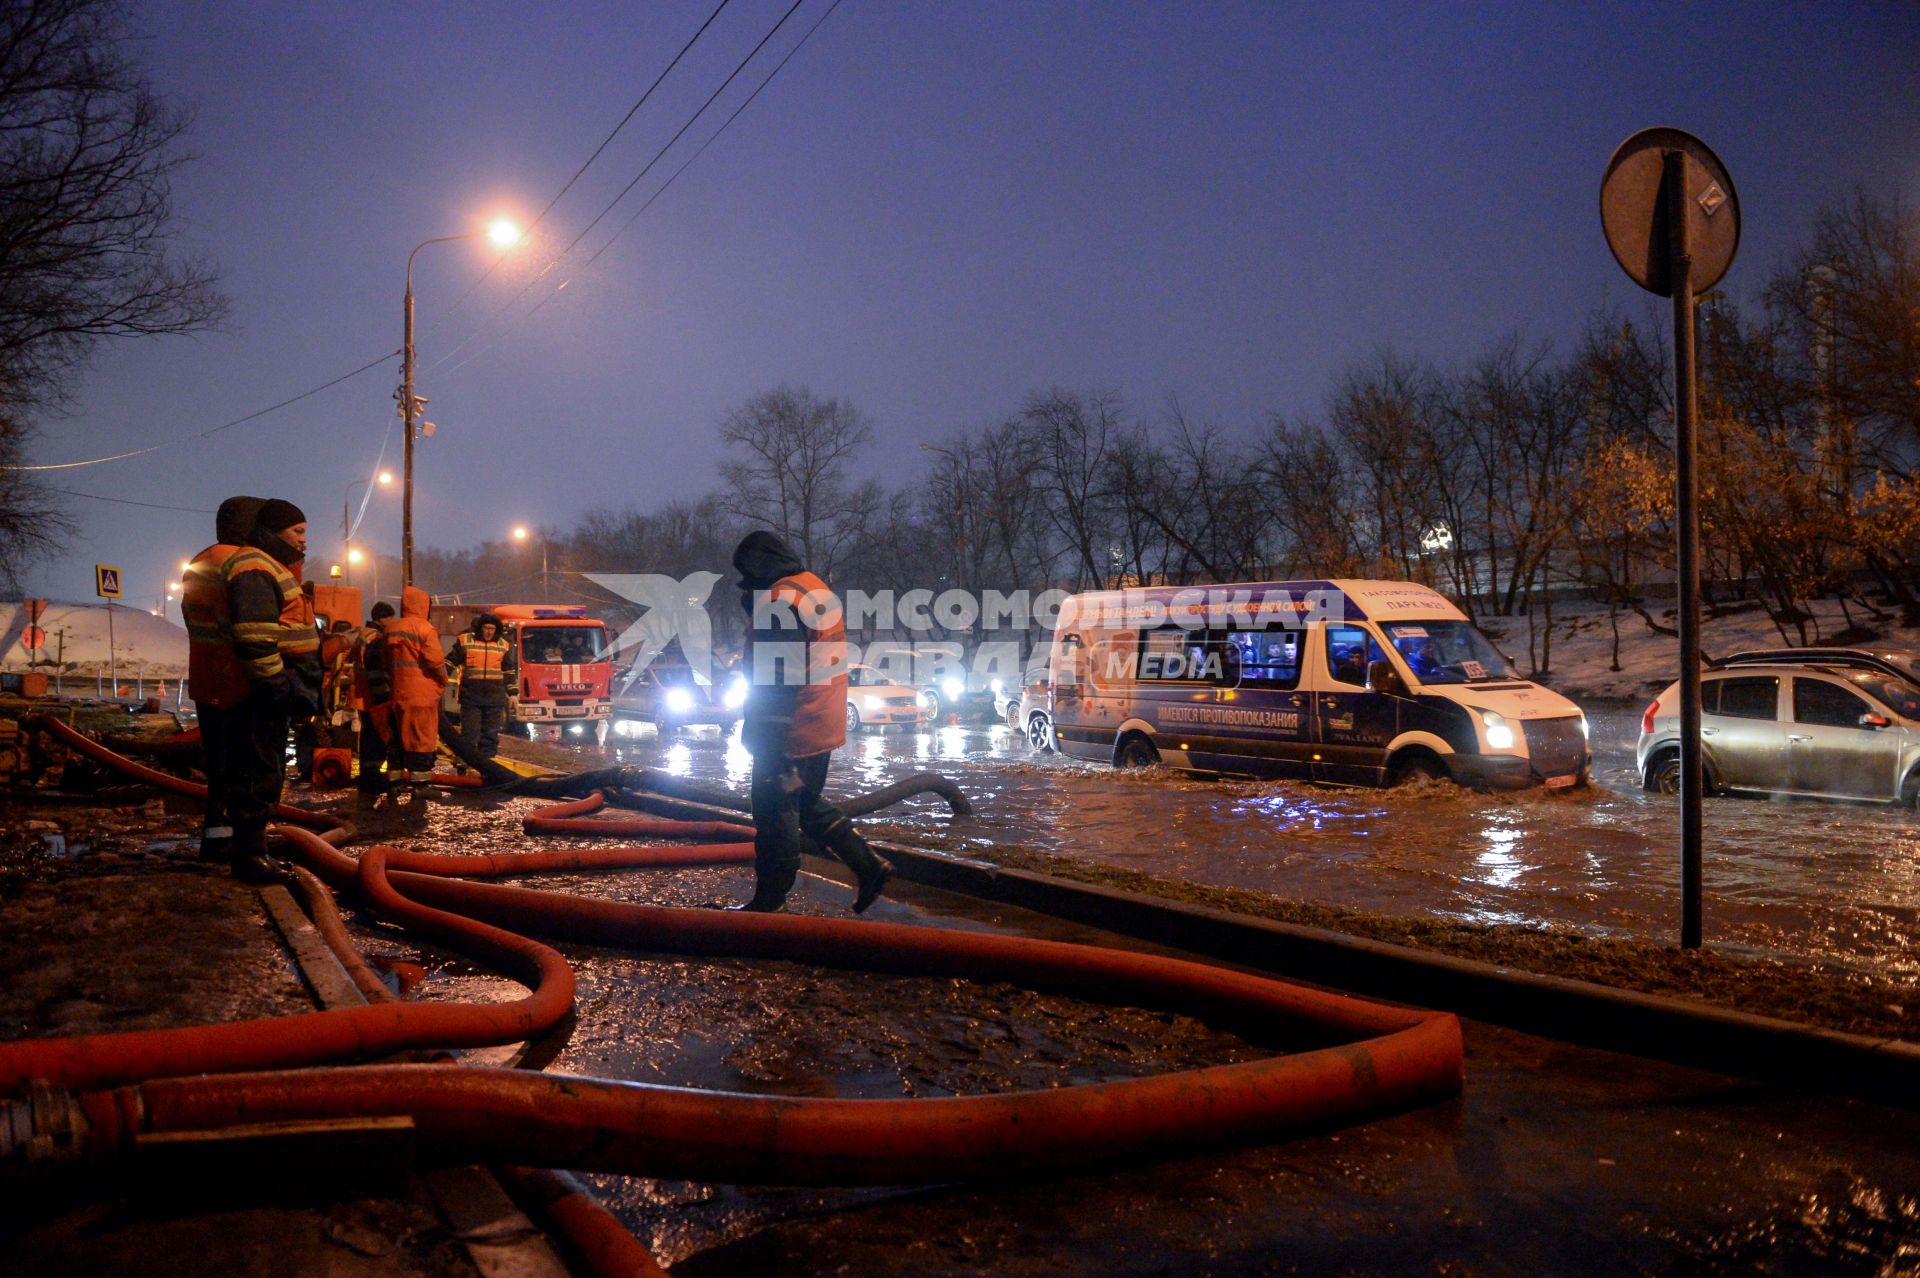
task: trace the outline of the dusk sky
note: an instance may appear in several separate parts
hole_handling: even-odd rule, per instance
[[[525,522],[567,527],[584,509],[692,498],[718,485],[715,424],[731,405],[784,382],[852,399],[877,425],[866,473],[897,485],[921,472],[921,443],[1009,414],[1032,389],[1116,387],[1145,415],[1177,396],[1189,415],[1250,433],[1269,411],[1313,414],[1344,367],[1382,346],[1434,359],[1468,357],[1513,330],[1566,345],[1597,306],[1647,307],[1608,255],[1595,211],[1602,166],[1628,133],[1659,123],[1694,131],[1725,160],[1739,188],[1745,235],[1727,289],[1754,289],[1821,207],[1856,187],[1912,197],[1920,180],[1920,9],[1913,4],[1084,4],[845,0],[749,110],[591,265],[586,263],[832,3],[807,0],[716,105],[567,259],[503,313],[511,298],[609,203],[787,9],[791,0],[732,0],[706,35],[521,248],[469,293],[494,253],[480,241],[430,246],[416,265],[418,384],[439,432],[418,453],[417,541],[463,547]],[[223,332],[101,346],[64,419],[46,419],[29,461],[52,464],[137,449],[207,429],[323,383],[400,346],[403,267],[414,245],[509,213],[528,223],[581,165],[718,2],[380,5],[222,2],[139,5],[140,55],[161,95],[195,108],[191,163],[173,185],[188,247],[217,261],[233,315]],[[43,474],[75,492],[209,510],[236,491],[288,497],[311,515],[315,570],[339,555],[342,496],[381,454],[398,470],[397,359],[256,422],[126,461]],[[28,575],[32,593],[90,599],[96,559],[125,567],[128,603],[148,608],[211,532],[211,516],[73,499],[81,534],[62,561]],[[362,539],[398,551],[398,490],[377,494]]]

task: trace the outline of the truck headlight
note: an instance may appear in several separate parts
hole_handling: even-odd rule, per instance
[[[1481,716],[1489,748],[1495,750],[1511,750],[1515,743],[1515,736],[1512,728],[1500,714],[1492,711],[1482,711]]]
[[[683,688],[673,688],[667,692],[665,700],[666,706],[670,713],[682,714],[691,711],[694,705],[694,700],[691,692]]]

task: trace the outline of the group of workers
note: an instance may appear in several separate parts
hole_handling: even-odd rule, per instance
[[[200,856],[229,864],[234,878],[251,883],[285,882],[291,872],[270,853],[267,831],[283,792],[289,734],[295,723],[358,724],[359,794],[363,803],[410,802],[431,775],[439,740],[440,702],[452,676],[461,682],[462,735],[481,757],[493,757],[504,721],[514,661],[499,618],[484,613],[444,656],[424,590],[403,589],[398,617],[384,600],[374,605],[367,625],[335,624],[325,638],[317,631],[312,591],[301,582],[308,536],[306,516],[290,501],[239,496],[224,501],[216,514],[215,542],[192,558],[185,571],[182,609],[189,634],[189,693],[196,704],[206,759],[207,795]],[[755,830],[755,891],[740,910],[768,913],[782,909],[810,843],[841,859],[857,877],[855,912],[864,912],[883,891],[893,868],[873,852],[845,814],[822,797],[831,752],[845,742],[847,688],[844,622],[829,590],[774,533],[748,534],[733,555],[742,606],[753,620],[746,663],[752,675],[741,738],[753,757],[750,801]],[[753,660],[755,648],[799,639],[805,678],[776,677]],[[804,634],[778,628],[757,604],[771,599],[788,605]]]

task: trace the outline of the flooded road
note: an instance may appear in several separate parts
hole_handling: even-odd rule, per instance
[[[1677,939],[1680,912],[1677,799],[1647,794],[1638,785],[1633,758],[1639,707],[1590,705],[1595,786],[1584,792],[1479,795],[1448,785],[1391,792],[1199,779],[1164,770],[1134,774],[1030,752],[1012,731],[998,727],[947,727],[920,733],[858,733],[835,758],[829,793],[863,792],[918,770],[937,770],[954,778],[975,802],[976,816],[956,822],[929,799],[887,813],[899,835],[938,830],[944,845],[990,861],[995,845],[1017,845],[1075,859],[1220,887],[1252,889],[1311,904],[1473,923],[1539,925],[1664,942]],[[1900,808],[1718,798],[1706,802],[1706,932],[1709,943],[1732,951],[1855,961],[1920,984],[1920,816]],[[750,761],[736,741],[705,729],[662,741],[647,727],[638,736],[614,740],[621,760],[744,790]]]

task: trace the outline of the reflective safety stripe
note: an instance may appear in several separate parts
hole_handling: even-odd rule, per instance
[[[461,676],[464,682],[499,681],[504,678],[504,663],[508,648],[506,642],[497,640],[489,641],[470,637],[461,639],[462,659]]]

